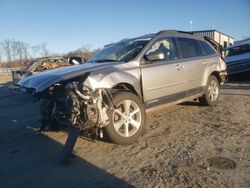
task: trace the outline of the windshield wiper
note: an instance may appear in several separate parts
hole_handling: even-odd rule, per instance
[[[100,59],[96,60],[92,60],[92,62],[96,63],[103,62],[117,62],[119,60],[107,59]]]

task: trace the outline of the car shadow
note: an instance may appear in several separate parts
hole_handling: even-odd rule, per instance
[[[132,187],[132,185],[99,167],[76,155],[75,157],[70,159],[70,164],[65,166],[61,164],[60,158],[63,148],[63,144],[56,141],[45,135],[38,134],[34,129],[34,127],[38,127],[39,123],[34,121],[38,116],[36,104],[30,102],[30,96],[19,92],[12,91],[5,86],[0,88],[0,178],[1,186],[6,188],[11,187]]]
[[[103,170],[83,159],[77,156],[70,160],[70,164],[66,166],[61,165],[60,161],[60,157],[63,146],[55,141],[46,136],[38,135],[34,131],[25,129],[27,130],[19,130],[19,134],[1,136],[1,143],[6,145],[1,147],[0,155],[1,165],[0,179],[2,187],[133,187],[126,182]]]
[[[186,106],[203,106],[197,101],[186,101],[188,102],[184,102],[177,105]]]

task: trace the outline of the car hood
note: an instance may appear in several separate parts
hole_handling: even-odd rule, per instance
[[[106,62],[104,63],[85,63],[85,64],[63,67],[47,71],[36,74],[23,79],[18,82],[18,85],[25,88],[31,88],[35,90],[36,92],[40,92],[46,89],[50,86],[61,81],[67,80],[73,78],[83,75],[85,73],[105,68],[109,67],[115,64],[115,62]]]

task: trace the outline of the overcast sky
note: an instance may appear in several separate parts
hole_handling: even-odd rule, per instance
[[[212,25],[215,29],[234,37],[237,41],[250,36],[250,0],[171,0],[128,0],[124,1],[120,0],[0,0],[0,41],[8,38],[19,40],[34,45],[42,42],[46,42],[50,51],[57,53],[62,53],[77,49],[89,43],[94,48],[101,47],[108,43],[117,41],[124,38],[134,37],[149,33],[153,33],[165,29],[190,30],[190,21],[192,21],[192,30],[202,30],[211,29]]]

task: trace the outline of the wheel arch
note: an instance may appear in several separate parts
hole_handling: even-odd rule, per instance
[[[222,81],[220,77],[220,72],[218,71],[214,71],[209,75],[211,76],[212,75],[216,77],[218,79],[219,83],[220,84],[221,84],[221,80]]]
[[[118,83],[111,88],[112,93],[116,93],[120,91],[128,91],[132,93],[141,98],[141,94],[136,90],[134,86],[129,83],[123,82],[119,83]]]

